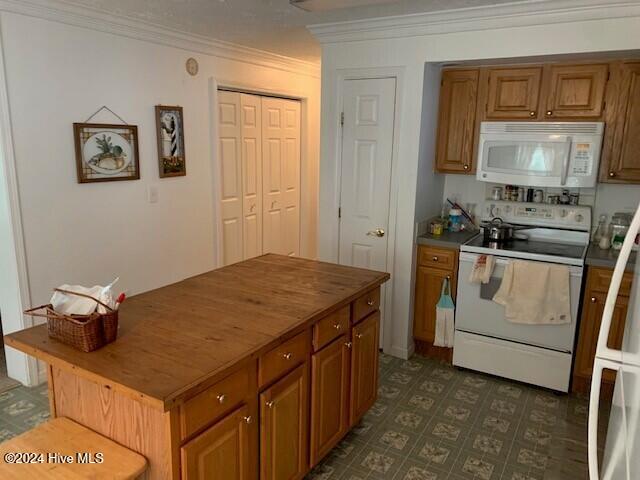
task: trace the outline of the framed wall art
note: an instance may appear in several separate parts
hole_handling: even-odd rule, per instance
[[[138,137],[137,126],[131,125],[100,124],[94,123],[74,123],[74,130],[78,183],[86,183],[140,179]]]
[[[183,111],[182,107],[178,106],[164,106],[158,105],[156,108],[156,119],[159,165],[159,174],[161,178],[168,177],[182,176],[186,175],[186,161],[184,143],[184,134]]]

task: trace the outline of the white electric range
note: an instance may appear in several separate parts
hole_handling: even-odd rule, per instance
[[[486,221],[498,216],[505,222],[529,228],[516,233],[528,236],[528,240],[514,240],[505,243],[487,242],[481,233],[460,247],[453,361],[454,365],[488,373],[564,392],[568,392],[585,257],[591,228],[591,207],[495,201],[486,201],[481,220]],[[491,300],[500,285],[506,264],[515,259],[566,265],[570,272],[571,323],[559,325],[531,325],[508,322],[504,316],[504,307]],[[474,262],[481,255],[493,255],[496,261],[491,280],[485,285],[471,283],[469,279]]]

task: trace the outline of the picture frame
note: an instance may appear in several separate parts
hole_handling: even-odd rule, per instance
[[[159,175],[161,178],[182,176],[186,176],[186,159],[184,141],[184,132],[183,109],[179,106],[168,106],[158,105],[155,107],[158,150],[158,155]]]
[[[138,131],[136,125],[117,124],[73,123],[74,133],[77,177],[78,183],[90,183],[129,180],[136,180],[140,178]]]

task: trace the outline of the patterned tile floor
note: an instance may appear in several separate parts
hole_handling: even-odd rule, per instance
[[[419,356],[407,361],[381,355],[379,399],[353,431],[308,475],[307,480],[361,480],[365,479],[414,480],[461,480],[466,479],[489,480],[587,480],[587,422],[588,404],[584,398],[555,394],[549,391],[465,370],[460,370]],[[606,418],[602,418],[601,431],[606,431]]]
[[[415,357],[408,362],[382,354],[380,366],[379,399],[362,421],[308,476],[307,480],[465,480],[587,480],[586,424],[588,407],[585,399],[573,396],[557,395],[545,390],[451,367],[432,360]],[[0,441],[6,440],[35,426],[50,417],[46,384],[34,388],[18,387],[0,394]],[[603,440],[607,418],[602,418],[599,438]]]

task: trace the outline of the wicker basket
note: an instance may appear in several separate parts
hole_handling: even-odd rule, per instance
[[[106,309],[107,313],[101,314],[96,312],[86,315],[67,315],[54,311],[51,304],[44,305],[27,310],[23,313],[33,316],[47,318],[48,336],[85,352],[91,352],[115,340],[117,336],[118,324],[118,310],[114,309],[95,298],[81,293],[58,289],[54,289],[59,292],[86,297],[95,301]]]

